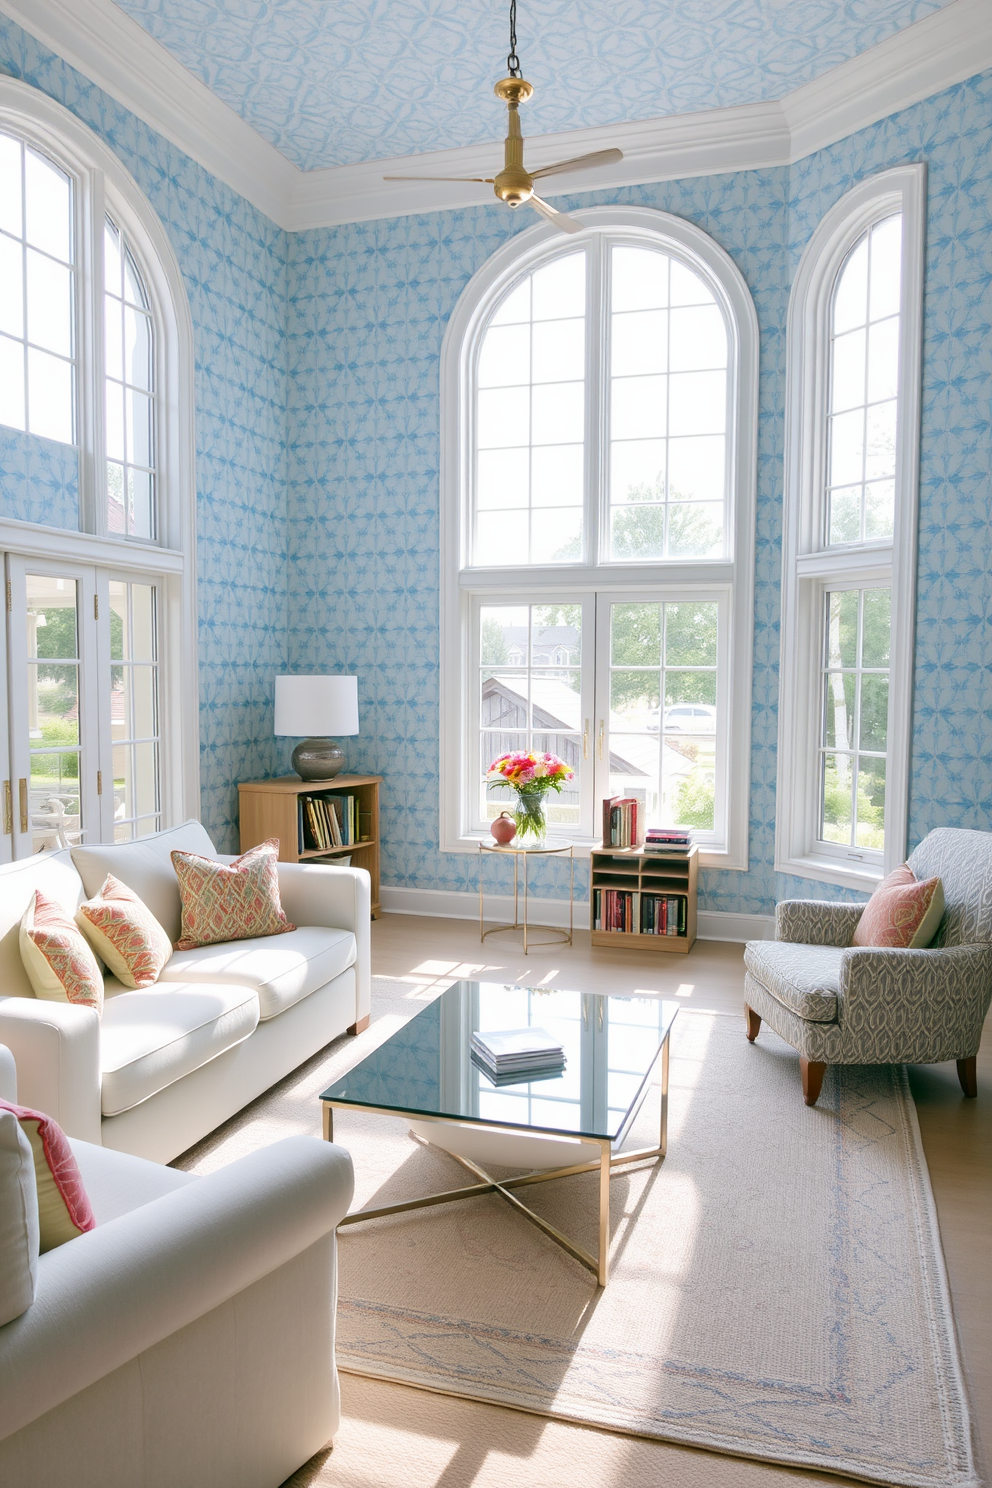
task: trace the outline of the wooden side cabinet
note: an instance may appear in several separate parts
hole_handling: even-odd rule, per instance
[[[592,945],[602,947],[629,947],[669,953],[688,953],[696,937],[698,850],[694,845],[687,854],[669,855],[637,849],[595,848],[590,855],[590,924]],[[678,934],[666,934],[670,909],[677,917]]]
[[[286,862],[323,862],[331,866],[337,858],[350,857],[352,866],[365,868],[371,876],[371,910],[373,919],[380,915],[379,792],[382,777],[340,774],[327,781],[303,781],[297,775],[266,780],[240,783],[239,788],[240,812],[240,847],[242,852],[269,838],[278,837],[280,845],[279,860]],[[354,797],[357,803],[358,841],[327,849],[304,846],[311,834],[304,828],[300,797],[323,796]]]

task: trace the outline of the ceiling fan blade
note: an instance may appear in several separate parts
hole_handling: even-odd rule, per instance
[[[493,178],[432,177],[418,176],[391,176],[381,178],[385,181],[404,181],[409,182],[416,181],[439,182],[477,183],[493,184]]]
[[[553,164],[531,172],[532,180],[552,175],[580,169],[591,168],[619,162],[623,159],[623,153],[618,149],[607,149]]]
[[[559,212],[538,196],[532,195],[529,199],[530,203],[535,209],[558,229],[569,234],[581,233],[585,230],[583,226],[573,219]]]

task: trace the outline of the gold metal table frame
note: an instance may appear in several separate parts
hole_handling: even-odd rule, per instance
[[[606,1287],[609,1274],[610,1210],[610,1178],[615,1168],[647,1159],[663,1160],[666,1154],[667,1138],[670,1024],[644,1079],[641,1090],[615,1139],[582,1137],[583,1141],[600,1147],[600,1158],[566,1167],[497,1180],[475,1162],[450,1151],[449,1155],[480,1180],[474,1184],[380,1207],[364,1209],[348,1215],[339,1222],[339,1227],[490,1193],[499,1193],[510,1205],[595,1275],[599,1287]],[[598,1256],[594,1256],[524,1204],[513,1191],[527,1186],[582,1173],[599,1171],[599,1219]],[[660,1057],[661,1063],[659,1145],[616,1153],[613,1146],[621,1147],[653,1084],[651,1079]],[[501,1127],[495,1122],[471,1121],[346,1101],[322,1099],[323,1139],[333,1141],[333,1109],[368,1111],[465,1128],[492,1128],[515,1132],[519,1129]],[[577,1135],[552,1128],[528,1127],[524,1133],[555,1138]]]
[[[573,944],[574,915],[574,846],[571,842],[549,844],[543,847],[523,847],[486,841],[479,841],[479,900],[480,942],[492,934],[523,930],[523,953],[528,955],[529,943],[538,946]],[[570,858],[569,925],[567,932],[562,928],[545,925],[532,927],[545,933],[545,938],[538,940],[529,937],[528,910],[528,857],[562,856],[566,853]],[[514,919],[512,924],[495,925],[486,930],[484,921],[483,876],[483,860],[486,853],[498,855],[512,855],[514,860]],[[523,920],[520,919],[520,885],[519,862],[523,857]]]

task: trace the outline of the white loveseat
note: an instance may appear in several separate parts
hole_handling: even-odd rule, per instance
[[[0,1040],[14,1052],[22,1103],[52,1115],[70,1136],[165,1163],[191,1146],[337,1036],[366,1026],[370,1008],[370,880],[365,870],[279,863],[279,881],[284,911],[297,928],[291,933],[175,953],[154,987],[130,992],[108,975],[102,1019],[91,1008],[35,998],[19,956],[19,919],[36,888],[74,913],[81,899],[98,894],[109,872],[138,893],[175,942],[180,934],[180,897],[170,855],[174,848],[231,862],[215,850],[202,824],[192,823],[126,844],[88,846],[41,854],[0,868]]]
[[[334,1354],[336,1272],[335,1227],[348,1208],[354,1186],[351,1159],[343,1149],[313,1138],[292,1136],[203,1178],[73,1139],[72,1146],[97,1222],[96,1228],[38,1257],[35,1298],[25,1312],[0,1327],[0,1483],[12,1488],[275,1488],[327,1443],[338,1428],[339,1400]],[[0,1045],[0,1098],[17,1100],[12,1059]]]

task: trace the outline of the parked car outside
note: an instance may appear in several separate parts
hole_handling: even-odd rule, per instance
[[[696,704],[678,704],[670,706],[664,710],[664,733],[674,732],[691,734],[708,733],[716,733],[716,709],[710,705]],[[647,725],[648,731],[659,732],[659,722],[662,710],[658,709],[650,716]]]

